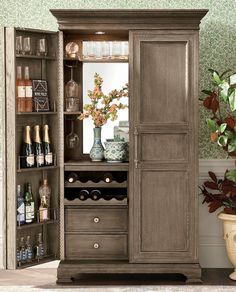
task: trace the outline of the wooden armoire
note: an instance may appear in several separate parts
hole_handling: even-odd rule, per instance
[[[198,260],[198,78],[199,23],[208,10],[54,10],[50,12],[57,18],[60,32],[5,28],[6,110],[6,154],[7,176],[7,262],[8,268],[16,268],[16,238],[29,233],[33,236],[41,230],[45,235],[50,260],[57,258],[61,259],[58,269],[58,283],[71,282],[77,274],[90,273],[179,273],[185,275],[189,282],[200,281],[201,271]],[[70,116],[78,116],[79,112],[67,113],[64,109],[64,85],[69,79],[69,70],[66,66],[65,45],[70,41],[81,43],[88,40],[103,41],[129,41],[129,59],[121,62],[128,62],[129,72],[129,162],[123,163],[91,162],[88,156],[83,153],[83,121],[76,120],[76,131],[80,138],[79,147],[73,151],[69,150],[64,142],[69,129]],[[50,222],[16,226],[16,185],[30,179],[33,183],[33,191],[36,197],[39,181],[47,177],[53,190],[52,207],[58,211]],[[38,169],[20,169],[18,163],[23,125],[49,124],[52,143],[56,157],[54,166]],[[17,113],[15,97],[15,71],[17,65],[25,66],[28,64],[33,79],[47,79],[49,85],[50,101],[54,105],[49,113]],[[79,188],[94,187],[108,188],[111,193],[124,188],[127,193],[127,199],[122,201],[90,201],[69,200],[67,195]],[[15,39],[16,35],[29,35],[33,37],[47,36],[50,46],[48,56],[20,56],[15,53]],[[90,180],[86,182],[78,181],[72,187],[67,184],[66,177],[71,172],[94,177],[110,171],[115,176],[120,173],[126,178],[122,183],[114,181],[108,186],[101,180],[95,183]],[[73,76],[81,86],[80,99],[80,112],[83,107],[83,63],[94,61],[79,59],[77,73]],[[99,62],[117,62],[113,60],[101,60]]]

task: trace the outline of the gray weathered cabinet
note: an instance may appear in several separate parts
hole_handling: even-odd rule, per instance
[[[53,244],[52,250],[61,260],[58,270],[58,283],[71,282],[76,275],[82,273],[183,273],[189,281],[198,281],[201,276],[197,250],[198,240],[197,178],[198,170],[197,134],[198,130],[197,118],[198,114],[198,34],[200,21],[208,10],[51,10],[52,14],[56,17],[59,25],[60,34],[53,34],[56,46],[56,57],[48,61],[43,58],[40,62],[44,77],[54,84],[51,92],[57,102],[57,112],[55,118],[47,118],[52,126],[59,131],[59,135],[52,133],[57,155],[56,178],[49,174],[49,169],[42,176],[49,175],[57,194],[55,202],[59,210],[59,221],[58,228],[52,228],[53,232],[57,231],[59,242],[58,254]],[[64,56],[64,46],[69,41],[76,41],[80,44],[87,40],[111,41],[116,40],[129,41],[129,80],[130,94],[129,98],[130,152],[129,163],[111,164],[105,162],[94,164],[89,161],[87,156],[83,154],[81,141],[78,149],[72,153],[64,143],[64,137],[68,134],[69,126],[63,104],[64,94],[64,85],[69,79],[69,71],[64,64],[68,60]],[[72,191],[65,179],[71,171],[79,173],[87,172],[93,176],[109,171],[123,174],[127,179],[120,185],[114,183],[109,186],[111,191],[122,187],[127,189],[127,201],[118,203],[99,203],[94,202],[81,204],[67,199],[67,195]],[[15,105],[13,85],[15,63],[7,58],[6,69],[8,74],[6,89],[12,94],[11,103]],[[14,238],[9,234],[8,239],[13,250],[8,249],[9,269],[15,266],[15,247],[16,233],[14,228],[9,226]],[[8,100],[7,115],[7,127],[16,127],[17,117]],[[8,206],[12,203],[18,176],[14,174],[14,182],[13,186],[8,183]],[[15,156],[7,153],[8,175],[15,172]],[[82,77],[83,59],[78,64],[78,73],[74,79],[82,85],[80,94],[81,100],[83,83]],[[82,139],[83,124],[77,120],[76,131]],[[15,143],[8,134],[9,151],[15,150]],[[92,182],[77,182],[77,187],[92,187]],[[15,223],[15,212],[8,210],[9,222]],[[14,47],[13,35],[9,40]],[[21,124],[27,123],[22,117]],[[106,34],[95,34],[99,31]],[[42,122],[47,119],[43,115]],[[17,136],[14,129],[13,137]],[[14,54],[14,49],[9,53]]]

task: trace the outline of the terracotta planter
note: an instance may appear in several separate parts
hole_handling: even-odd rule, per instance
[[[229,275],[229,278],[233,280],[236,280],[236,215],[232,215],[223,213],[220,213],[218,216],[219,219],[223,220],[224,232],[224,238],[226,246],[226,248],[229,260],[230,260],[234,267],[234,271],[233,273]]]

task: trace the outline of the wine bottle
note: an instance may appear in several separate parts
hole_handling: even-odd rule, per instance
[[[36,125],[34,128],[34,145],[35,159],[36,165],[37,167],[41,167],[44,166],[44,160],[43,147],[40,136],[40,129],[39,125]]]
[[[26,243],[26,248],[27,258],[27,262],[31,262],[33,258],[33,254],[31,242],[30,243],[31,239],[30,241],[30,236],[27,236]]]
[[[101,197],[101,191],[99,190],[92,190],[90,194],[91,199],[96,201],[100,199]]]
[[[68,175],[67,180],[69,183],[74,183],[77,179],[78,181],[78,175],[74,172],[73,172]]]
[[[52,147],[50,142],[49,133],[49,127],[48,125],[44,125],[43,138],[43,146],[45,158],[45,166],[52,166],[53,164],[53,158]]]
[[[25,222],[25,204],[23,196],[22,197],[21,186],[19,185],[17,185],[17,223],[19,226],[24,224]]]
[[[34,162],[34,152],[31,140],[31,137],[30,132],[31,130],[30,126],[25,126],[24,134],[24,138],[23,143],[21,155],[22,155],[21,162],[21,167],[24,168],[29,168],[34,167],[35,163]]]
[[[20,259],[22,263],[26,262],[27,260],[27,255],[24,239],[24,237],[21,237],[20,242]]]
[[[26,186],[26,191],[24,196],[25,200],[25,222],[28,223],[32,223],[34,221],[35,215],[35,208],[33,196],[32,192],[31,183],[27,183]]]
[[[17,71],[16,86],[16,90],[17,108],[17,112],[25,112],[25,83],[22,77],[22,68],[21,66],[17,66]]]
[[[43,180],[43,184],[40,185],[39,190],[40,202],[42,198],[45,197],[46,203],[48,207],[49,211],[50,209],[51,193],[51,189],[49,185],[48,186],[48,181],[49,180],[45,179]]]
[[[89,191],[87,190],[80,190],[80,191],[78,196],[79,200],[84,201],[88,199],[89,197]]]
[[[32,112],[32,80],[30,80],[29,73],[29,68],[27,65],[24,69],[24,75],[25,91],[25,112]]]
[[[111,183],[113,179],[113,177],[111,173],[105,173],[103,177],[103,180],[107,183]]]

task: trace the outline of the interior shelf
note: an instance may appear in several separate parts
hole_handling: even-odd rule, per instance
[[[56,220],[50,220],[42,222],[37,222],[28,224],[24,224],[19,226],[17,226],[17,230],[23,230],[31,228],[33,228],[43,225],[53,224],[57,224],[59,222]]]
[[[101,181],[97,183],[92,181],[89,181],[84,183],[77,180],[73,183],[66,182],[65,185],[66,188],[127,188],[127,181],[125,181],[121,183],[115,182],[117,181],[113,181],[109,183],[108,183]]]
[[[55,111],[50,111],[46,112],[17,112],[16,114],[20,116],[24,115],[28,116],[26,115],[55,115],[58,113]]]
[[[77,112],[64,112],[64,115],[79,115],[82,113],[79,111],[75,111]]]
[[[57,59],[56,57],[50,56],[42,56],[32,55],[28,55],[16,54],[16,58],[32,59],[45,60],[52,60],[52,61]]]
[[[42,264],[49,262],[50,262],[56,259],[57,258],[53,255],[48,255],[44,257],[43,258],[38,260],[39,259],[33,259],[31,262],[27,263],[22,263],[19,267],[18,265],[17,269],[21,269],[37,265]]]
[[[128,63],[129,61],[126,57],[126,59],[117,58],[115,59],[109,58],[97,59],[93,58],[95,59],[77,59],[69,58],[65,57],[64,60],[65,61],[77,61],[85,63]]]
[[[43,166],[45,167],[41,167],[25,168],[19,168],[17,169],[17,173],[29,172],[36,171],[44,171],[58,168],[58,166]]]
[[[87,161],[73,161],[71,160],[64,163],[65,169],[65,171],[94,171],[96,168],[96,171],[128,171],[129,167],[129,163],[128,162],[116,163],[109,163],[105,161],[101,162],[93,162],[89,160]]]
[[[93,200],[89,198],[87,200],[83,201],[82,201],[77,198],[73,200],[64,199],[64,205],[67,206],[126,206],[128,205],[128,201],[127,198],[120,200],[120,201],[114,198],[113,198],[110,200],[105,200],[102,198],[96,201]]]

